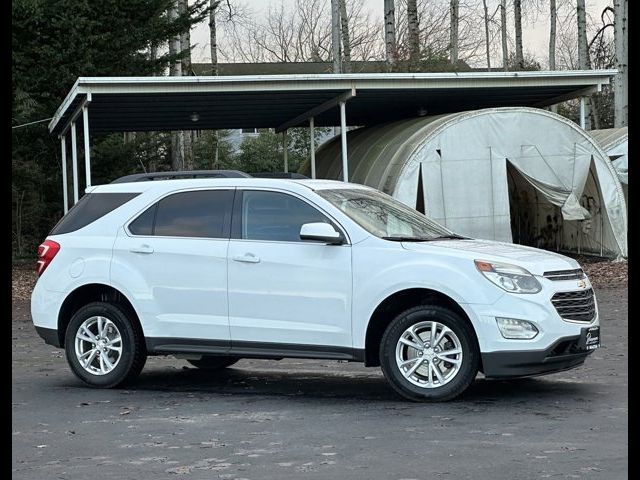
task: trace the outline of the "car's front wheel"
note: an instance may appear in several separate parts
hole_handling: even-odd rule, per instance
[[[419,306],[404,311],[391,322],[384,333],[380,347],[380,362],[385,377],[396,391],[405,398],[415,401],[446,401],[456,397],[469,387],[476,377],[479,366],[479,351],[471,325],[455,311],[439,306]]]
[[[103,388],[115,387],[134,379],[139,375],[146,361],[146,353],[143,336],[134,326],[134,320],[125,308],[118,304],[106,302],[93,302],[79,309],[70,320],[65,335],[65,347],[67,360],[74,374],[84,382],[94,387]]]

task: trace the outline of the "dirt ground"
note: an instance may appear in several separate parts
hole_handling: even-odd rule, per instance
[[[62,351],[44,344],[32,328],[27,300],[16,298],[13,307],[12,336],[13,479],[147,479],[170,478],[199,479],[451,479],[624,479],[628,477],[628,369],[627,288],[619,285],[614,288],[596,288],[601,316],[602,346],[578,369],[529,380],[491,382],[480,377],[460,400],[440,404],[417,404],[401,401],[387,385],[379,370],[352,363],[304,360],[262,361],[245,359],[220,374],[207,374],[171,357],[151,357],[137,383],[125,389],[97,390],[84,387],[69,371]]]

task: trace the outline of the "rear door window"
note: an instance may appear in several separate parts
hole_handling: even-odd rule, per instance
[[[82,197],[56,225],[50,233],[50,235],[55,235],[69,233],[80,229],[90,224],[136,197],[140,193],[88,193]]]
[[[233,190],[203,190],[201,191],[181,192],[167,196],[146,210],[129,225],[129,231],[135,235],[208,238],[228,238],[233,196]]]

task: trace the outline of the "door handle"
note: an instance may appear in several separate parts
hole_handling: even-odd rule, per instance
[[[243,255],[238,255],[233,257],[233,260],[237,262],[250,263],[258,263],[260,262],[260,258],[251,253],[247,253]]]
[[[143,244],[136,247],[132,247],[129,252],[135,253],[146,254],[150,254],[154,252],[154,248],[147,244]]]

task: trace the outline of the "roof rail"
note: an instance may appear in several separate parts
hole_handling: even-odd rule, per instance
[[[253,177],[260,178],[288,179],[307,179],[310,177],[294,172],[261,172],[252,174]]]
[[[123,183],[139,182],[159,180],[180,179],[209,178],[250,178],[252,175],[236,170],[195,170],[191,171],[172,171],[134,174],[121,177],[111,182],[112,184]]]

